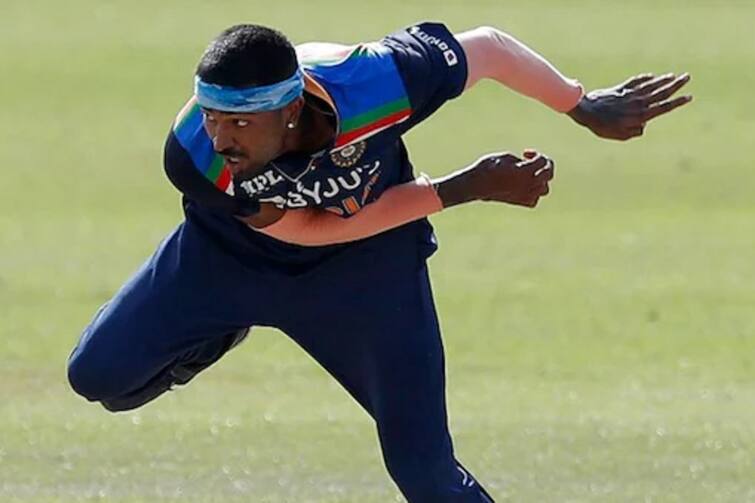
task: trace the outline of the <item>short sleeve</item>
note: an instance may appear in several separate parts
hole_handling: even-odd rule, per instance
[[[462,47],[445,25],[437,23],[421,23],[387,36],[380,42],[390,48],[409,96],[413,115],[403,124],[403,129],[407,130],[424,120],[442,106],[445,102],[458,96],[463,92],[467,78],[467,61]]]
[[[166,174],[171,183],[186,197],[204,207],[228,214],[248,216],[259,211],[259,202],[236,196],[235,184],[221,157],[215,153],[210,140],[203,128],[201,116],[198,106],[191,100],[180,113],[169,132],[164,146],[163,165]]]

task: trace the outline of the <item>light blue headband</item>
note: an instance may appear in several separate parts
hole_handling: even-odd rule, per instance
[[[288,79],[278,83],[266,86],[243,88],[228,87],[204,82],[199,77],[195,75],[195,93],[199,105],[204,108],[225,112],[242,113],[252,113],[276,110],[285,107],[303,94],[304,84],[304,79],[301,69],[297,69],[295,73]]]

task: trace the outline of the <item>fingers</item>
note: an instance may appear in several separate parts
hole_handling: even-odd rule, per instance
[[[545,166],[534,172],[534,176],[537,178],[546,180],[547,181],[551,180],[554,176],[555,170],[555,163],[549,158]]]
[[[496,154],[493,156],[497,159],[495,160],[506,161],[516,163],[521,161],[521,159],[515,155],[509,152],[505,152],[503,153]]]
[[[524,152],[525,160],[518,163],[517,166],[518,168],[532,172],[533,177],[543,180],[548,181],[552,179],[554,175],[555,164],[551,159],[539,153],[528,150]]]
[[[532,208],[538,204],[540,198],[550,193],[549,183],[553,178],[555,169],[553,161],[546,156],[534,150],[528,149],[523,152],[521,160],[511,153],[492,154],[483,158],[487,163],[481,165],[483,174],[487,176],[485,200],[495,200]]]
[[[528,195],[531,197],[542,197],[549,194],[550,190],[548,181],[544,181],[532,188]]]
[[[620,85],[620,89],[625,90],[629,90],[633,89],[638,86],[653,79],[654,75],[649,73],[645,73],[630,78],[626,81]]]
[[[523,197],[514,203],[528,208],[533,208],[537,206],[542,193],[542,189],[538,188],[537,190],[533,190],[529,192]]]
[[[656,90],[665,86],[674,81],[676,78],[674,74],[669,73],[659,77],[656,77],[650,80],[635,88],[635,94],[642,96],[646,96],[650,94]]]
[[[552,160],[546,158],[547,160],[546,164],[541,168],[534,172],[535,184],[530,191],[524,205],[533,209],[539,203],[539,199],[549,194],[550,190],[549,186],[549,182],[553,179],[555,171],[555,165]]]
[[[545,196],[550,192],[549,187],[549,182],[553,179],[555,172],[555,166],[551,161],[547,166],[540,171],[540,173],[536,174],[536,179],[538,183],[536,190],[539,196]]]
[[[538,184],[546,184],[553,179],[555,170],[555,163],[549,158],[532,150],[525,150],[524,155],[525,159],[517,164],[517,168],[531,172]]]
[[[632,138],[641,136],[644,134],[644,130],[645,126],[643,125],[627,129],[627,135],[625,139],[627,140]]]
[[[653,104],[668,99],[688,83],[691,79],[689,74],[685,73],[677,78],[669,84],[660,88],[646,97],[646,104]]]
[[[546,167],[549,162],[552,162],[547,157],[541,154],[537,153],[532,154],[528,152],[525,152],[525,159],[517,163],[517,167],[524,170],[531,171],[533,174],[537,172],[541,169]]]
[[[647,121],[668,113],[692,101],[692,96],[683,96],[674,99],[662,102],[651,107],[643,114],[643,118]]]
[[[687,72],[677,77],[671,74],[655,78],[640,86],[636,92],[643,97],[634,99],[635,111],[622,119],[624,128],[625,137],[618,138],[624,140],[643,135],[645,126],[648,121],[672,111],[692,101],[692,96],[685,96],[669,99],[690,81],[691,77]]]
[[[547,183],[537,187],[530,192],[527,196],[520,204],[526,207],[531,208],[536,207],[539,202],[540,198],[546,196],[550,192],[549,187]]]
[[[484,164],[488,163],[496,166],[502,164],[516,164],[522,160],[520,158],[508,152],[500,152],[502,153],[489,154],[482,157],[477,160],[475,164]]]
[[[548,183],[553,179],[555,172],[555,163],[548,157],[534,150],[529,149],[524,151],[523,156],[526,159],[518,163],[518,168],[532,172],[533,177],[532,186],[523,204],[528,207],[534,207],[539,203],[539,198],[545,196],[550,192]]]

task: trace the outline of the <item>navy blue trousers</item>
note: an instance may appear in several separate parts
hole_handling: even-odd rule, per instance
[[[250,265],[222,248],[205,229],[188,219],[163,241],[154,254],[96,315],[84,331],[68,362],[68,376],[74,391],[92,401],[107,401],[149,386],[178,363],[190,363],[235,331],[252,326],[279,327],[328,371],[375,420],[387,470],[409,502],[487,502],[492,500],[473,477],[455,459],[447,424],[443,349],[422,246],[416,232],[401,228],[347,248],[302,274],[283,274]]]

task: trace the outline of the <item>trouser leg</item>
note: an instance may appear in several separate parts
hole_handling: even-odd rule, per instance
[[[252,298],[256,295],[253,278],[244,278],[243,272],[190,223],[186,222],[177,228],[135,274],[98,312],[83,332],[68,361],[68,379],[74,390],[91,401],[99,401],[110,410],[128,410],[142,405],[168,390],[173,384],[187,382],[191,377],[217,360],[237,341],[248,327],[255,323]]]
[[[376,273],[351,274],[348,282],[332,278],[314,282],[307,289],[309,316],[286,332],[334,376],[375,419],[386,468],[410,503],[489,502],[493,501],[476,480],[455,458],[447,421],[443,348],[426,268],[406,270],[399,276],[381,272],[379,266],[368,261]]]

